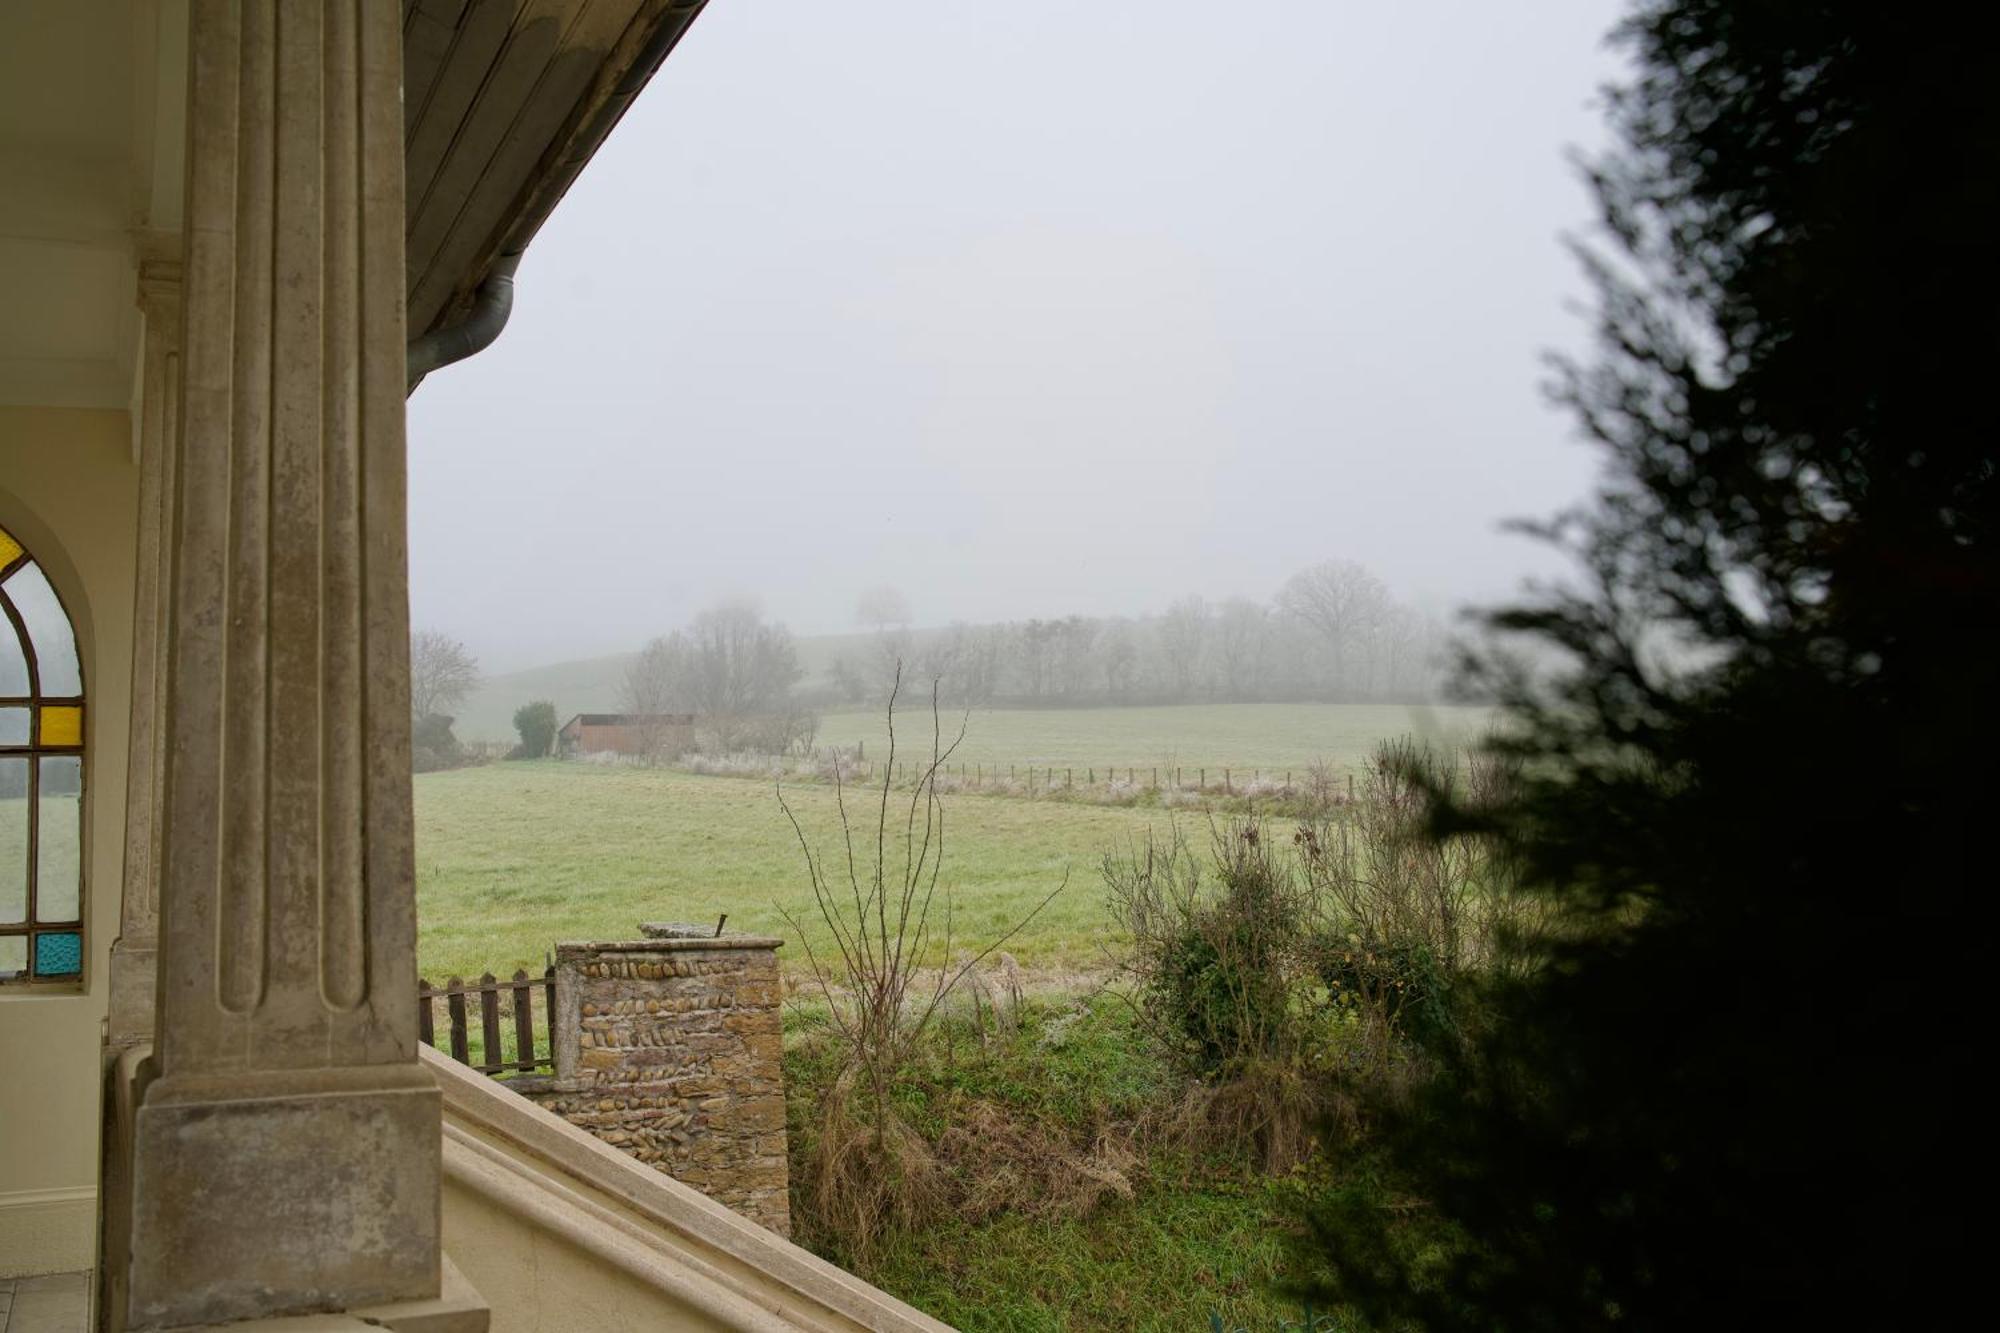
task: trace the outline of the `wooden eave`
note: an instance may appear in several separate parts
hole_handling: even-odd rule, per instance
[[[578,173],[707,0],[404,0],[407,324],[412,337],[457,320],[499,256],[523,250]]]

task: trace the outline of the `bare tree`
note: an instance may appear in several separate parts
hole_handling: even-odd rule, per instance
[[[1113,621],[1099,638],[1098,659],[1107,698],[1113,701],[1129,697],[1139,662],[1139,649],[1128,621]]]
[[[1224,602],[1215,618],[1213,639],[1222,695],[1238,700],[1260,698],[1264,692],[1266,660],[1269,645],[1267,631],[1268,611],[1248,598],[1234,597]]]
[[[620,709],[634,720],[632,730],[640,757],[652,764],[671,758],[682,729],[664,720],[686,709],[678,689],[686,671],[686,645],[679,634],[652,639],[626,669],[619,696]]]
[[[411,644],[411,706],[414,719],[445,714],[463,701],[479,683],[480,676],[477,661],[461,642],[434,630],[421,630],[413,634]]]
[[[740,748],[749,740],[768,736],[773,718],[790,719],[785,727],[786,743],[795,742],[803,726],[791,694],[802,673],[792,636],[784,626],[765,622],[753,602],[738,600],[720,604],[698,614],[686,628],[650,642],[627,671],[622,701],[629,712],[644,714],[694,713],[696,729],[709,747],[721,753]]]
[[[927,1148],[896,1108],[894,1095],[947,996],[982,962],[1032,921],[1066,887],[1067,875],[1021,919],[968,957],[957,947],[949,882],[939,892],[946,847],[945,804],[936,784],[965,733],[964,718],[947,742],[934,681],[930,701],[931,742],[906,801],[894,788],[898,754],[896,723],[901,669],[892,678],[887,708],[888,754],[859,822],[853,818],[837,766],[833,774],[840,835],[832,848],[817,849],[779,787],[778,800],[797,837],[825,940],[820,946],[790,909],[779,908],[802,947],[843,1065],[820,1104],[820,1123],[802,1184],[815,1219],[864,1253],[893,1213],[916,1213],[936,1167]]]
[[[1160,634],[1167,679],[1176,698],[1191,698],[1199,684],[1209,635],[1209,609],[1202,597],[1191,595],[1180,599],[1171,604],[1160,622]]]
[[[1315,565],[1294,575],[1282,588],[1276,601],[1280,611],[1301,620],[1319,635],[1333,654],[1338,689],[1349,694],[1367,691],[1368,665],[1374,638],[1393,602],[1385,585],[1357,562],[1334,560]]]
[[[901,591],[892,586],[878,585],[864,591],[856,601],[856,621],[880,633],[892,626],[907,628],[913,619],[908,600]]]

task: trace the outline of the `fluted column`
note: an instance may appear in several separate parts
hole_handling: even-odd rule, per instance
[[[156,1070],[137,1111],[129,1328],[153,1328],[432,1296],[439,1290],[439,1101],[417,1063],[405,512],[403,185],[399,0],[195,0],[191,18],[191,91],[178,444],[169,532],[160,818]]]
[[[181,268],[177,248],[173,259],[148,254],[140,264],[137,296],[144,321],[137,437],[141,475],[135,564],[132,680],[126,794],[126,835],[119,935],[111,949],[107,1041],[114,1048],[152,1040],[154,1033],[162,780],[164,767],[165,636],[172,525],[171,503],[179,417],[181,310]]]

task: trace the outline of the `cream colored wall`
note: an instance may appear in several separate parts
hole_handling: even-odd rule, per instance
[[[654,1330],[727,1330],[741,1325],[722,1322],[664,1295],[658,1282],[645,1280],[632,1269],[612,1263],[577,1241],[573,1229],[551,1224],[448,1180],[442,1199],[445,1251],[491,1309],[491,1333],[570,1333],[581,1328],[609,1333],[650,1333]]]
[[[138,477],[128,416],[124,411],[0,407],[0,523],[23,542],[46,570],[76,624],[86,686],[85,885],[88,925],[85,970],[80,994],[23,993],[0,988],[0,1260],[0,1277],[88,1267],[93,1258],[100,1089],[100,1026],[105,1013],[108,951],[119,925]]]

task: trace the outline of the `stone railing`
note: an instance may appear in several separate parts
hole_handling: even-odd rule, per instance
[[[444,1250],[492,1307],[492,1333],[575,1333],[581,1329],[738,1329],[774,1333],[795,1329],[823,1333],[951,1333],[947,1326],[794,1245],[787,1240],[515,1095],[521,1080],[495,1080],[428,1048],[421,1054],[442,1090],[444,1186],[442,1203]]]
[[[643,925],[639,942],[560,943],[554,959],[554,1076],[511,1079],[506,1086],[605,1142],[784,1236],[789,1234],[785,1112],[782,1078],[781,980],[775,954],[782,940],[675,924]]]

